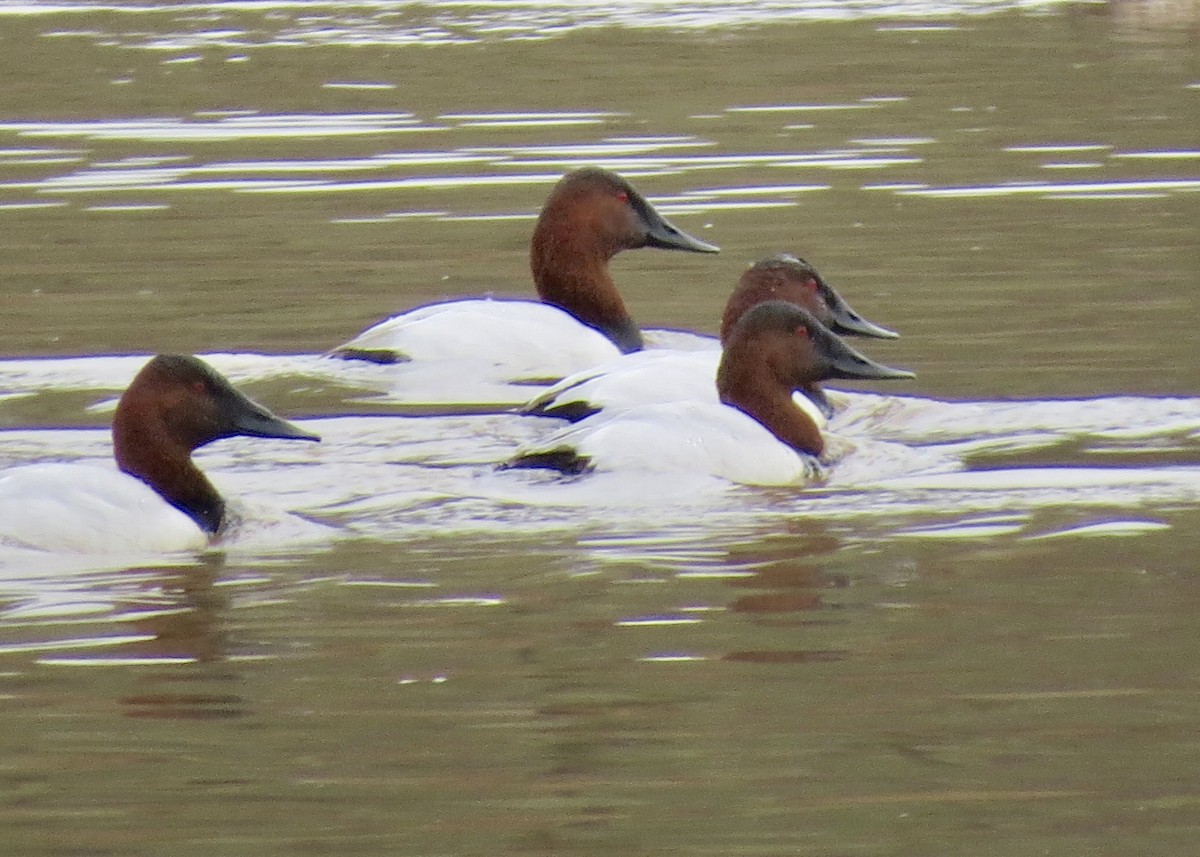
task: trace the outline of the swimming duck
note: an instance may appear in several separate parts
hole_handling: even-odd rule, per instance
[[[913,379],[911,372],[879,365],[849,347],[806,310],[785,301],[767,301],[752,308],[730,328],[715,380],[719,401],[674,401],[601,412],[521,449],[504,468],[551,468],[571,475],[593,470],[706,473],[746,485],[801,485],[820,477],[820,460],[826,444],[815,420],[792,400],[793,391],[820,397],[820,381],[835,379]]]
[[[713,340],[711,349],[688,351],[654,349],[615,358],[592,368],[569,375],[524,405],[521,410],[525,414],[556,417],[577,421],[607,408],[622,408],[657,402],[684,400],[716,401],[715,377],[720,356],[718,340]],[[892,339],[899,334],[864,319],[826,282],[811,264],[791,254],[777,254],[754,263],[743,274],[725,306],[720,331],[720,342],[726,342],[735,323],[751,308],[768,300],[784,300],[803,307],[837,334]],[[820,426],[833,412],[828,399],[822,394],[815,398],[796,397],[798,405],[809,409]]]
[[[331,352],[330,356],[384,363],[433,360],[467,359],[494,366],[512,378],[556,378],[643,347],[643,341],[609,273],[609,261],[620,251],[648,247],[706,253],[718,253],[718,248],[685,233],[665,219],[622,177],[601,168],[582,168],[566,175],[555,185],[540,214],[532,236],[530,258],[533,279],[541,302],[522,300],[467,299],[442,302],[420,307],[381,322]]]
[[[141,369],[119,400],[112,424],[113,451],[118,470],[80,463],[40,463],[0,470],[0,544],[72,552],[101,553],[155,551],[202,550],[225,522],[225,501],[191,459],[193,450],[219,439],[240,436],[317,441],[318,437],[282,419],[236,390],[226,379],[197,357],[159,354]]]
[[[605,410],[523,448],[504,468],[541,467],[572,474],[594,471],[688,472],[705,473],[747,485],[798,485],[820,477],[820,459],[827,447],[815,420],[792,400],[793,390],[820,397],[820,381],[835,378],[874,379],[913,378],[913,373],[878,364],[852,349],[806,310],[785,301],[767,301],[752,308],[731,328],[715,379],[720,401],[682,401],[647,404],[622,410]]]

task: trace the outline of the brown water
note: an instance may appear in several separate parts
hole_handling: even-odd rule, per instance
[[[10,853],[23,855],[578,854],[1188,854],[1200,828],[1197,659],[1200,385],[1197,369],[1200,57],[1195,3],[1059,4],[981,15],[828,18],[816,4],[687,4],[722,21],[655,18],[656,8],[363,4],[225,8],[75,4],[77,11],[24,15],[0,4],[0,353],[0,463],[108,455],[102,431],[45,431],[45,426],[97,427],[130,369],[97,359],[47,367],[40,381],[23,357],[185,351],[314,354],[391,312],[445,295],[528,295],[527,235],[550,181],[580,162],[623,171],[683,228],[723,246],[717,258],[641,251],[618,258],[615,277],[640,323],[714,331],[727,291],[746,262],[783,249],[806,256],[867,316],[904,334],[863,350],[919,374],[900,401],[863,396],[855,413],[867,464],[941,454],[974,469],[923,478],[916,463],[879,488],[859,476],[829,490],[645,494],[614,481],[564,486],[507,481],[489,466],[538,429],[516,418],[338,417],[382,409],[333,381],[243,372],[251,391],[285,414],[320,414],[321,448],[218,444],[203,461],[229,495],[300,509],[338,534],[253,533],[199,562],[101,564],[0,555],[0,831]]]

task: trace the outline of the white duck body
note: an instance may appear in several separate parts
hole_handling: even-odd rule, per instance
[[[40,463],[0,470],[0,545],[67,553],[150,554],[204,550],[209,538],[191,518],[168,503],[143,481],[112,468],[80,463]]]
[[[822,476],[822,468],[815,457],[799,453],[779,440],[756,420],[715,400],[710,401],[679,401],[649,405],[627,410],[607,410],[558,431],[519,450],[518,457],[551,456],[560,453],[580,458],[579,470],[704,473],[741,484],[767,486],[810,484]]]
[[[492,369],[504,380],[561,378],[620,356],[618,347],[600,332],[583,324],[568,313],[552,305],[524,300],[468,299],[431,304],[388,319],[368,329],[338,348],[338,352],[387,355],[381,362],[397,360],[423,362],[469,360],[485,370]]]
[[[523,406],[525,412],[576,419],[600,412],[607,412],[663,403],[689,401],[712,404],[720,403],[715,381],[722,351],[715,349],[687,351],[653,349],[616,357],[600,365],[569,375]],[[827,417],[819,406],[803,393],[794,393],[793,400],[821,429],[827,425]]]

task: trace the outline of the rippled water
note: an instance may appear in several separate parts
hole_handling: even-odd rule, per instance
[[[0,548],[0,712],[4,725],[0,823],[13,854],[418,854],[965,854],[1188,854],[1196,837],[1196,525],[1200,517],[1200,383],[1194,359],[1200,167],[1194,120],[1199,89],[1196,3],[112,3],[0,3],[0,427],[0,466],[52,459],[107,461],[111,405],[149,352],[200,352],[255,396],[324,436],[320,445],[224,440],[198,455],[236,515],[224,544],[204,557],[72,557]],[[614,262],[615,279],[642,325],[714,331],[726,295],[746,262],[783,249],[806,256],[867,316],[902,332],[899,342],[864,344],[872,357],[917,371],[915,383],[845,392],[831,429],[844,454],[828,485],[804,491],[748,489],[710,480],[607,473],[568,482],[493,467],[551,424],[505,412],[536,391],[458,368],[352,366],[318,356],[386,314],[430,300],[473,293],[528,297],[527,235],[550,183],[581,163],[622,171],[680,226],[722,246],[717,258],[639,251]]]

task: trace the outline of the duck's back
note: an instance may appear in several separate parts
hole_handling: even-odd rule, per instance
[[[818,478],[821,471],[818,461],[783,444],[754,419],[733,408],[714,402],[678,401],[615,411],[604,411],[524,448],[513,463],[517,466],[538,466],[539,458],[547,466],[577,472],[584,470],[708,474],[746,485],[804,485]]]
[[[509,380],[560,378],[618,356],[620,350],[606,337],[557,307],[533,301],[517,300],[466,299],[427,305],[391,318],[372,327],[332,352],[338,356],[357,357],[384,363],[416,361],[461,361],[474,363]]]
[[[615,358],[591,369],[569,375],[527,404],[524,410],[529,413],[575,420],[603,410],[615,410],[667,401],[718,401],[715,378],[720,351],[701,351],[648,350]]]
[[[716,349],[683,351],[652,349],[615,358],[591,369],[569,375],[526,404],[523,409],[526,413],[563,418],[574,421],[600,413],[669,402],[684,401],[713,404],[719,401],[716,385],[716,374],[722,353]],[[801,391],[793,395],[794,401],[820,429],[826,427],[827,419],[821,408]]]
[[[16,467],[0,472],[0,545],[69,553],[156,553],[199,550],[207,547],[208,539],[192,519],[164,501],[154,490],[136,478],[110,468],[74,463],[46,463]]]

